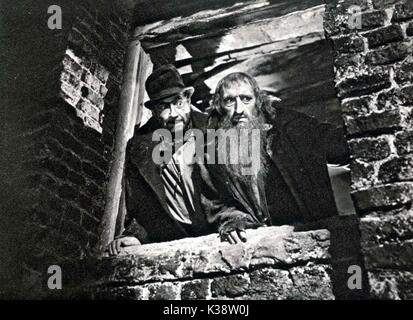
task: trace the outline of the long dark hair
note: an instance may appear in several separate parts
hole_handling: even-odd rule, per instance
[[[230,84],[244,82],[248,83],[252,87],[256,100],[256,107],[258,111],[258,115],[263,119],[265,123],[272,123],[275,116],[275,110],[273,106],[274,101],[263,92],[260,88],[255,78],[250,75],[246,73],[240,72],[236,72],[227,75],[218,82],[215,92],[211,101],[210,107],[208,108],[209,116],[208,127],[212,128],[218,126],[221,115],[218,110],[219,110],[221,101],[222,90]]]

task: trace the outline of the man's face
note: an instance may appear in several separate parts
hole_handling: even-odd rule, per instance
[[[189,123],[190,117],[191,108],[190,97],[181,94],[161,100],[154,108],[154,112],[165,128],[173,132],[183,131]]]
[[[224,122],[231,123],[233,127],[239,126],[243,126],[247,124],[257,117],[256,100],[253,89],[247,82],[241,81],[235,83],[231,83],[221,89],[220,113],[221,113]]]

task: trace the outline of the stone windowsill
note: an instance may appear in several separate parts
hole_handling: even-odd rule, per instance
[[[216,298],[263,299],[334,299],[330,275],[330,233],[326,230],[319,230],[304,232],[295,232],[291,226],[261,228],[256,230],[247,230],[248,241],[242,244],[232,245],[220,242],[217,234],[196,238],[188,238],[170,242],[150,244],[125,248],[121,254],[115,257],[107,257],[97,260],[84,262],[81,274],[76,280],[80,280],[86,293],[94,298],[157,299],[212,299]]]

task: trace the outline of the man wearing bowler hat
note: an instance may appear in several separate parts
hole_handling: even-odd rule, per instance
[[[123,233],[108,246],[109,253],[113,255],[119,253],[120,247],[134,245],[142,243],[168,241],[188,236],[188,232],[181,224],[171,217],[171,209],[161,175],[163,168],[153,158],[154,147],[159,148],[174,154],[178,151],[176,146],[181,145],[175,140],[182,138],[187,130],[193,128],[201,129],[206,126],[207,116],[191,105],[191,97],[195,88],[185,86],[181,76],[173,65],[164,65],[154,71],[148,78],[145,85],[150,100],[144,105],[151,110],[153,115],[143,127],[136,126],[134,135],[128,143],[126,152],[125,175],[126,214]],[[154,134],[158,129],[167,129],[171,133],[172,141],[159,141]]]

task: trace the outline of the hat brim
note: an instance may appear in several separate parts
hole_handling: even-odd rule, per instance
[[[165,99],[171,98],[175,96],[184,92],[190,92],[190,95],[191,97],[194,92],[194,88],[190,86],[191,87],[179,88],[178,90],[174,90],[160,95],[155,99],[149,100],[144,103],[144,106],[149,109],[152,110],[154,106],[162,100],[167,100]]]

